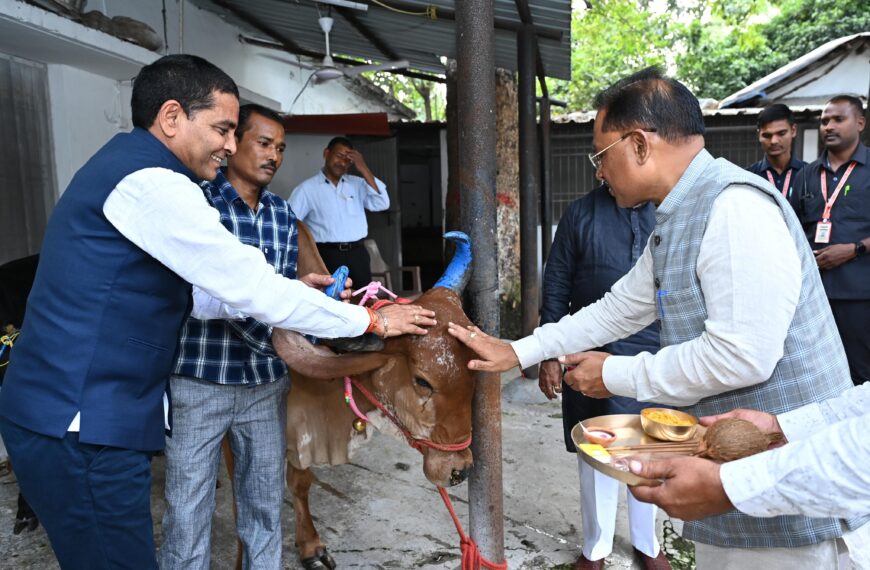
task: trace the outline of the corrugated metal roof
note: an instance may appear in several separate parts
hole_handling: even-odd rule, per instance
[[[821,62],[825,61],[834,53],[843,48],[850,49],[849,43],[856,39],[867,41],[870,37],[870,32],[862,32],[855,34],[835,39],[828,42],[793,61],[775,70],[769,74],[744,88],[723,99],[720,104],[720,108],[734,107],[748,102],[754,99],[765,96],[767,91],[779,84],[784,82],[801,73],[813,68]]]
[[[754,116],[760,114],[764,109],[760,107],[748,107],[744,108],[702,108],[702,114],[706,117]],[[596,111],[578,111],[557,116],[552,119],[553,123],[566,124],[570,123],[577,124],[583,124],[593,122],[596,115]],[[795,114],[807,113],[809,114],[821,112],[823,105],[795,105],[790,107]]]
[[[412,69],[443,75],[444,69],[439,57],[455,58],[455,22],[447,19],[402,14],[371,4],[367,11],[347,9],[357,20],[372,31],[401,58],[410,60]],[[323,53],[324,38],[318,23],[318,10],[314,0],[222,0],[215,2],[208,0],[194,0],[200,7],[222,14],[242,27],[247,27],[232,11],[254,20],[270,29],[283,39],[311,51]],[[547,35],[559,36],[558,40],[538,36],[541,56],[548,77],[570,79],[570,38],[571,0],[527,0],[535,26],[546,31]],[[334,26],[330,36],[332,53],[379,62],[389,59],[334,9]],[[496,29],[495,40],[496,66],[513,70],[517,67],[516,33],[510,30]],[[495,0],[495,19],[511,24],[522,24],[514,0]],[[428,6],[454,11],[456,2],[449,0],[402,0],[391,4],[418,8],[422,13]],[[321,3],[320,10],[326,16],[327,5]],[[392,0],[381,0],[389,6]]]

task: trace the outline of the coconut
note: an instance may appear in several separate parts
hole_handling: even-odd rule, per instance
[[[695,455],[725,462],[747,457],[767,450],[771,444],[781,441],[784,437],[779,433],[765,433],[749,421],[733,418],[728,418],[717,421],[709,427],[700,442]]]

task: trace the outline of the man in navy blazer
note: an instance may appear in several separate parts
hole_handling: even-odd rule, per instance
[[[379,335],[427,332],[417,325],[432,326],[434,313],[411,305],[395,305],[377,312],[334,301],[313,288],[332,283],[330,276],[319,276],[305,283],[276,274],[259,250],[242,244],[220,224],[218,213],[207,204],[197,183],[214,178],[222,161],[236,150],[234,132],[238,118],[238,90],[231,77],[204,59],[188,55],[171,55],[144,67],[135,80],[131,102],[134,131],[116,135],[78,171],[56,206],[48,224],[22,331],[0,395],[0,431],[7,445],[22,492],[43,524],[62,569],[157,568],[150,510],[150,457],[164,446],[164,395],[181,326],[191,311],[191,283],[232,308],[268,324],[322,337],[353,337],[368,331]]]

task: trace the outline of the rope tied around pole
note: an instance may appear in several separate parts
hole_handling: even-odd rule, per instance
[[[490,570],[507,570],[508,566],[506,561],[499,563],[493,563],[481,555],[476,544],[464,531],[447,492],[445,488],[439,486],[437,488],[441,496],[448,511],[452,518],[460,537],[461,551],[461,570],[480,570],[482,567]]]

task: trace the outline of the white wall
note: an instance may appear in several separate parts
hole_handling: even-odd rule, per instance
[[[0,49],[48,64],[49,91],[57,189],[62,192],[76,172],[90,156],[115,134],[131,128],[129,104],[131,91],[130,80],[140,66],[161,56],[14,0],[0,0],[0,30],[3,36],[15,40],[10,44],[0,37]],[[311,71],[292,64],[299,59],[288,53],[241,43],[238,38],[242,30],[226,22],[216,14],[200,9],[188,0],[166,0],[167,17],[166,34],[168,53],[183,52],[205,57],[226,71],[238,83],[243,98],[275,107],[279,111],[287,113]],[[352,92],[341,79],[321,85],[309,85],[293,108],[293,114],[334,114],[389,111],[380,101],[362,97]],[[330,136],[297,137],[290,139],[285,165],[276,180],[276,189],[286,196],[297,183],[311,175],[322,165],[321,153]],[[105,9],[108,16],[127,16],[146,23],[163,36],[162,3],[156,0],[105,0],[91,3],[86,9]],[[264,56],[271,55],[288,61],[278,61]],[[183,6],[183,26],[178,26]]]
[[[786,103],[790,100],[807,100],[818,99],[823,101],[837,94],[849,94],[866,95],[867,87],[870,82],[870,63],[866,51],[859,53],[853,52],[836,64],[831,70],[829,64],[820,66],[805,75],[800,75],[796,80],[788,82],[777,89],[770,92],[769,97],[773,100],[783,99]]]
[[[221,67],[242,87],[279,103],[281,112],[289,112],[293,100],[302,88],[312,71],[265,56],[273,56],[292,62],[299,61],[296,56],[282,51],[245,44],[239,41],[238,37],[242,30],[229,24],[213,12],[201,9],[189,1],[183,3],[183,36],[179,36],[180,3],[167,0],[167,53],[188,53],[202,56]],[[373,112],[385,112],[384,106],[358,96],[346,88],[341,79],[319,85],[309,85],[291,111],[295,114],[335,114]],[[137,19],[147,24],[162,35],[163,23],[160,2],[144,2],[140,0],[105,0],[108,16],[122,15]],[[312,26],[316,28],[318,23],[312,20]]]
[[[323,150],[334,135],[287,135],[286,140],[287,146],[282,166],[277,173],[269,187],[270,191],[286,199],[298,184],[315,174],[323,165]]]
[[[819,156],[819,129],[806,129],[803,133],[803,142],[801,159],[807,162],[814,162]]]
[[[62,193],[77,170],[107,141],[116,134],[130,129],[129,88],[114,80],[65,65],[47,65],[51,115],[52,140],[55,159],[58,192]]]

